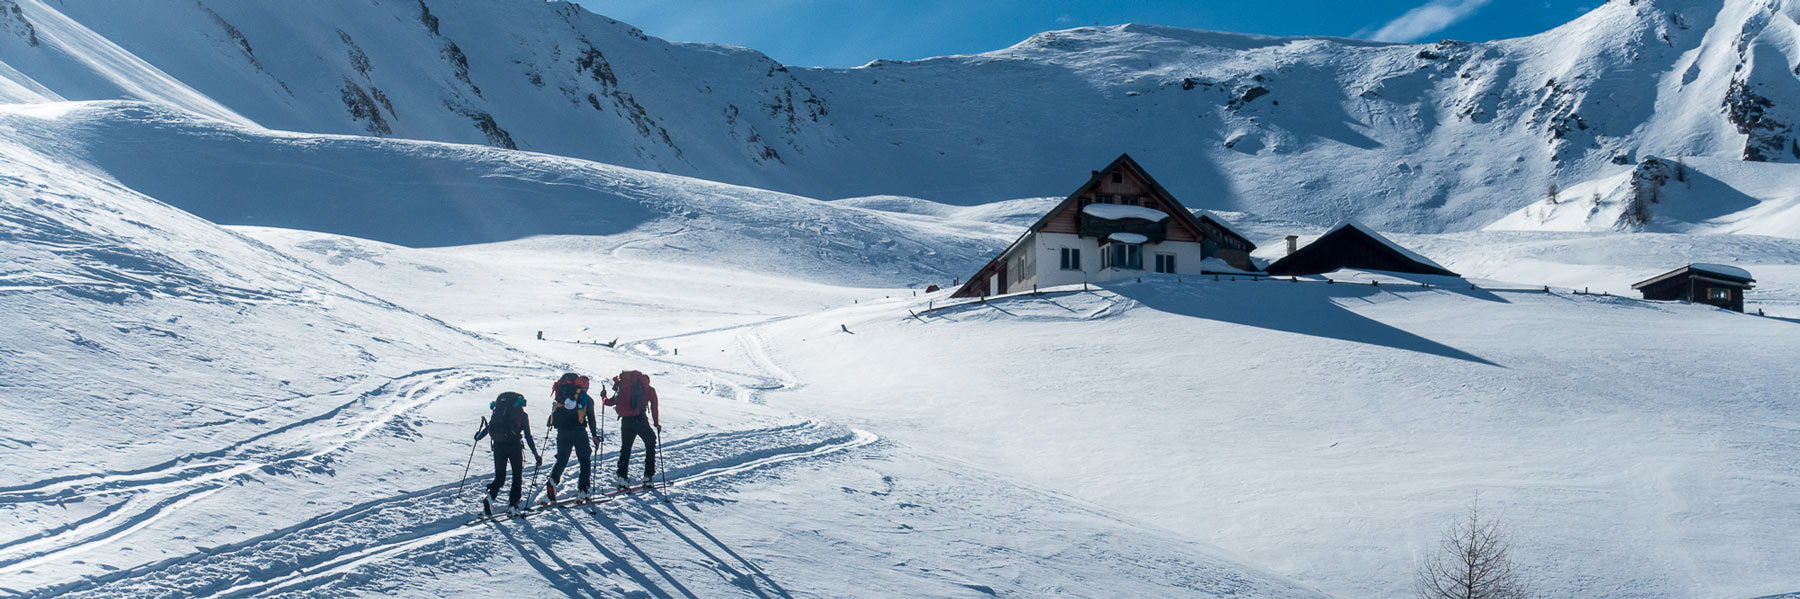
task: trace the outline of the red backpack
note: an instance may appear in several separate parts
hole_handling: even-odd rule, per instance
[[[649,377],[638,371],[631,370],[622,372],[614,379],[617,396],[614,401],[615,409],[619,417],[631,417],[643,414],[651,397],[653,397],[655,392],[649,381]]]

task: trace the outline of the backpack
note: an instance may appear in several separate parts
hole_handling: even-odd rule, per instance
[[[631,370],[621,372],[616,379],[617,397],[615,404],[617,413],[622,417],[631,417],[643,414],[647,404],[646,393],[653,392],[648,376],[638,371]]]
[[[507,392],[501,394],[490,406],[492,410],[489,420],[488,431],[493,443],[497,445],[516,443],[521,440],[520,431],[524,415],[525,398],[516,392]]]
[[[582,396],[588,389],[590,385],[588,377],[578,375],[574,373],[565,373],[553,386],[555,404],[551,417],[551,424],[559,428],[578,428],[586,424],[586,402],[581,401]],[[577,399],[577,407],[571,411],[564,406],[564,400]]]

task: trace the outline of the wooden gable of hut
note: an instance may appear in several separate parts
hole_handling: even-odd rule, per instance
[[[1024,234],[981,269],[954,293],[953,297],[974,297],[1004,294],[1015,282],[1032,280],[1035,276],[1022,276],[1021,269],[1037,269],[1028,247],[1037,234],[1058,234],[1095,239],[1104,239],[1114,234],[1141,235],[1150,243],[1185,242],[1201,245],[1203,255],[1220,258],[1237,269],[1254,270],[1249,255],[1256,245],[1208,213],[1197,216],[1183,205],[1128,154],[1122,154],[1104,169],[1092,171],[1088,180],[1029,227]],[[1097,204],[1137,207],[1159,212],[1168,218],[1108,218],[1085,208]]]

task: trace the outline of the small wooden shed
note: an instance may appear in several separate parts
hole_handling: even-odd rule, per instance
[[[1643,294],[1644,300],[1681,301],[1707,304],[1740,312],[1744,312],[1744,292],[1754,287],[1754,280],[1748,271],[1736,267],[1714,264],[1697,263],[1691,264],[1635,284],[1631,286]]]

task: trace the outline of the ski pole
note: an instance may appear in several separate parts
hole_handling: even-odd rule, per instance
[[[471,451],[468,459],[465,465],[465,471],[459,484],[457,496],[458,500],[462,499],[468,473],[472,465],[472,458],[478,446],[479,439],[473,439],[471,445]],[[483,416],[478,430],[487,428],[487,419]]]
[[[661,477],[663,486],[667,488],[667,472],[669,468],[669,464],[668,455],[664,452],[660,446],[664,436],[664,431],[659,427],[657,431],[655,444],[660,463],[658,473]]]
[[[526,499],[528,501],[535,498],[538,491],[541,487],[538,477],[539,473],[542,469],[541,453],[543,448],[547,447],[549,442],[550,430],[554,428],[553,426],[547,426],[543,437],[543,441],[539,445],[540,452],[537,457],[535,462],[533,476],[533,486],[531,494]]]

